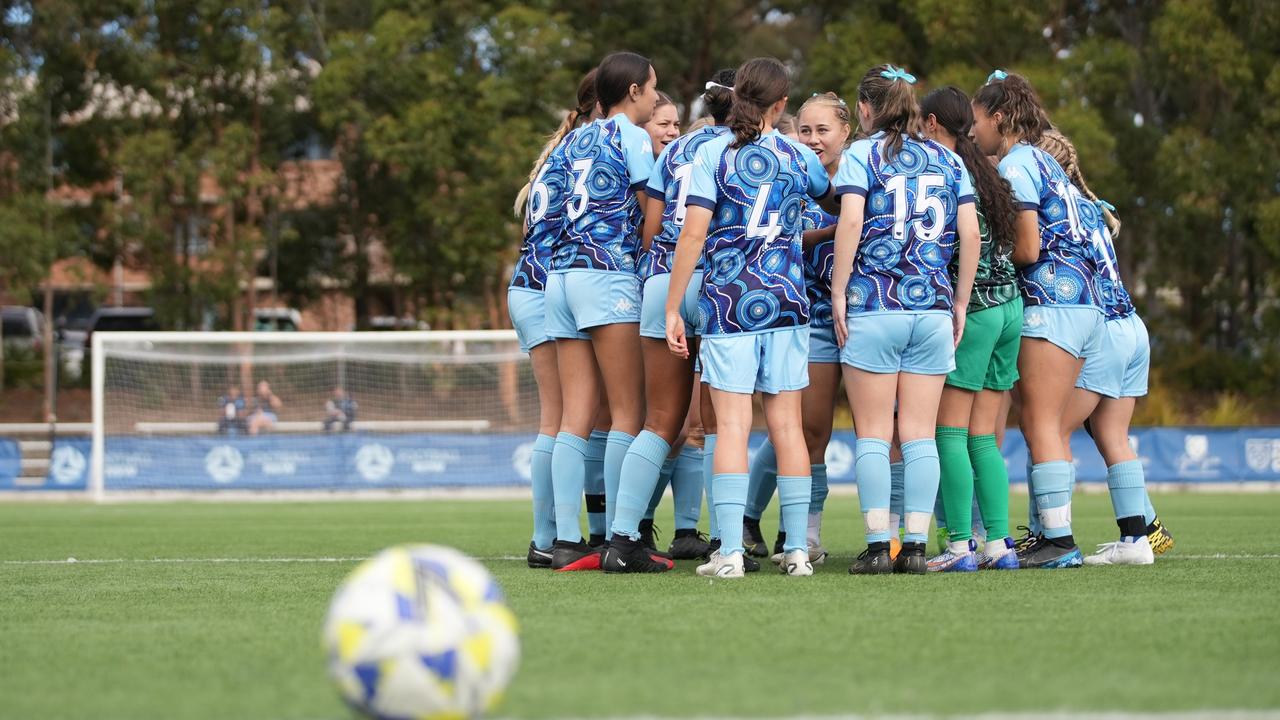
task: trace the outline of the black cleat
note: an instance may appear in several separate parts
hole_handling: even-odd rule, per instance
[[[745,573],[759,572],[761,567],[758,561],[745,554],[743,556],[743,568]]]
[[[717,537],[718,538],[711,538],[709,542],[711,553],[717,552],[721,547],[721,539]]]
[[[671,569],[672,565],[667,562],[663,562],[653,556],[649,548],[644,545],[642,541],[632,540],[626,536],[615,535],[603,552],[601,558],[601,569],[607,573],[659,573]]]
[[[1079,567],[1083,565],[1083,557],[1082,553],[1072,540],[1060,541],[1041,537],[1037,543],[1018,556],[1020,568],[1027,569],[1058,569]]]
[[[1036,544],[1041,536],[1032,532],[1030,528],[1026,526],[1020,525],[1016,529],[1024,531],[1023,535],[1015,540],[1014,547],[1015,552],[1020,556]]]
[[[667,560],[672,560],[671,554],[658,550],[656,540],[658,532],[655,526],[653,520],[646,519],[641,521],[638,528],[641,535],[640,542],[649,549],[651,554]]]
[[[904,542],[898,556],[893,564],[893,572],[903,574],[925,574],[927,570],[926,543]]]
[[[773,555],[782,555],[784,551],[785,541],[785,534],[783,531],[779,530],[777,534],[773,548]]]
[[[527,563],[529,568],[540,569],[548,569],[552,567],[552,550],[539,550],[531,540],[529,547],[527,557]]]
[[[1175,543],[1171,533],[1157,516],[1147,527],[1147,535],[1154,554],[1159,555],[1167,552],[1173,548]]]
[[[710,544],[704,535],[695,529],[678,529],[668,551],[672,559],[687,560],[697,559],[708,560],[711,553]]]
[[[869,544],[866,550],[858,556],[849,568],[849,573],[854,575],[867,574],[888,574],[893,572],[893,562],[890,557],[889,542],[878,542]]]
[[[603,549],[607,542],[605,535],[601,534],[592,534],[587,541],[587,544],[591,547],[599,549]]]
[[[768,556],[768,547],[763,537],[758,519],[748,517],[744,517],[743,524],[743,543],[747,555],[754,557],[764,557]]]
[[[597,570],[600,566],[600,551],[586,543],[566,541],[557,539],[553,545],[551,567],[558,571]]]

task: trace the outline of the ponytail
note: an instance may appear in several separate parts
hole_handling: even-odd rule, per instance
[[[858,100],[868,104],[872,113],[872,132],[885,132],[884,159],[891,162],[901,149],[906,137],[919,138],[923,132],[923,123],[913,87],[917,79],[903,69],[885,64],[871,68],[862,79],[858,88]]]
[[[517,194],[513,207],[513,211],[516,217],[523,217],[527,200],[532,184],[537,178],[550,154],[570,132],[581,123],[590,119],[597,103],[595,87],[596,70],[592,69],[581,79],[577,92],[577,107],[567,112],[559,127],[549,137],[529,173],[526,183]]]
[[[1052,127],[1047,115],[1037,94],[1026,78],[1018,74],[997,70],[991,74],[987,83],[975,94],[973,102],[982,105],[987,114],[993,116],[999,111],[1002,116],[996,127],[1001,135],[1007,137],[1013,136],[1030,144],[1038,144],[1042,135]]]
[[[1043,133],[1037,145],[1056,160],[1066,173],[1068,178],[1083,195],[1097,206],[1113,239],[1119,235],[1121,223],[1114,213],[1114,207],[1102,202],[1088,186],[1081,170],[1076,148],[1070,140],[1056,129],[1049,129]]]
[[[718,70],[708,83],[702,96],[703,105],[709,115],[715,120],[716,124],[725,124],[733,103],[736,72],[733,68]]]
[[[760,137],[765,113],[768,108],[786,97],[789,91],[789,79],[785,66],[778,60],[771,58],[756,58],[746,62],[737,70],[732,103],[727,120],[727,124],[735,137],[730,146],[739,148],[751,143]]]

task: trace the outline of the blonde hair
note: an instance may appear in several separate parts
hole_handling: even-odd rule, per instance
[[[1116,215],[1099,201],[1098,197],[1088,186],[1081,170],[1076,148],[1068,138],[1055,128],[1051,128],[1042,132],[1037,146],[1050,155],[1060,164],[1070,180],[1082,194],[1098,207],[1113,239],[1119,235],[1121,223]]]
[[[844,144],[846,148],[853,142],[854,138],[852,127],[850,110],[846,102],[833,92],[816,93],[803,103],[797,113],[797,118],[801,117],[806,109],[812,107],[823,107],[831,110],[839,123],[843,124],[848,131]]]
[[[513,214],[522,218],[532,184],[537,178],[550,154],[571,131],[584,122],[590,119],[597,102],[595,83],[596,70],[592,69],[581,80],[577,90],[577,107],[567,112],[559,127],[549,136],[536,161],[530,170],[527,181],[518,193],[513,204]]]

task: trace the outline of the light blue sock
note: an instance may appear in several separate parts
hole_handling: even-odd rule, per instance
[[[677,458],[667,457],[663,464],[645,512],[644,519],[649,520],[654,520],[657,507],[660,503],[668,486],[672,483]]]
[[[655,433],[644,431],[632,441],[625,433],[615,433],[627,438],[628,448],[620,468],[621,482],[617,491],[616,511],[610,529],[610,534],[621,534],[633,539],[639,539],[640,535],[638,526],[647,508],[666,457],[670,449],[669,444]],[[610,450],[614,449],[614,433],[610,433]]]
[[[1152,524],[1156,518],[1156,512],[1150,500],[1149,493],[1146,489],[1144,484],[1144,497],[1145,507],[1144,518],[1148,526]]]
[[[606,523],[606,540],[611,536],[611,530],[618,507],[618,494],[621,476],[622,465],[628,450],[635,437],[622,431],[610,431],[608,435],[604,459],[604,478],[606,501],[605,519]]]
[[[585,455],[587,440],[566,432],[561,432],[557,435],[552,457],[552,475],[557,539],[572,542],[580,542],[582,538],[579,521],[585,477]]]
[[[714,505],[713,479],[714,477],[713,466],[717,435],[709,434],[704,437],[703,460],[703,474],[704,490],[708,512],[709,530],[708,534],[711,539],[720,539],[718,520]]]
[[[891,503],[892,483],[889,457],[890,443],[883,440],[871,438],[858,438],[855,444],[855,475],[858,488],[860,507],[865,519],[870,520],[867,515],[875,513],[874,523],[877,529],[867,528],[866,539],[868,543],[889,541],[890,531],[888,527],[888,515]],[[884,515],[883,520],[879,516],[880,512]]]
[[[811,476],[812,482],[808,513],[820,513],[824,511],[826,500],[829,494],[829,486],[827,474],[827,468],[825,464],[812,464],[811,469]]]
[[[780,476],[776,477],[781,511],[781,528],[785,536],[784,545],[784,552],[807,549],[807,532],[809,505],[812,491],[812,476]]]
[[[721,554],[726,556],[735,552],[743,553],[743,515],[748,492],[749,478],[745,473],[716,474],[713,479],[715,490],[715,511],[721,535]]]
[[[700,518],[703,492],[703,477],[702,472],[703,454],[702,449],[686,444],[681,450],[677,458],[671,482],[674,507],[674,526],[676,530],[696,529]]]
[[[1071,495],[1071,463],[1063,460],[1035,464],[1032,469],[1034,492],[1045,537],[1050,538],[1064,537],[1072,534],[1070,519]]]
[[[757,520],[761,519],[777,487],[777,462],[775,450],[770,440],[767,439],[753,458],[749,467],[749,488],[745,516]]]
[[[1037,501],[1033,479],[1033,466],[1029,448],[1028,450],[1026,465],[1026,473],[1028,489],[1028,527],[1033,535],[1044,535],[1044,529],[1040,519],[1038,502]]]
[[[549,549],[556,537],[555,503],[552,481],[552,458],[556,442],[555,437],[539,434],[535,439],[531,460],[531,473],[533,520],[533,534],[531,540],[537,548],[544,550]]]
[[[589,436],[585,458],[586,465],[585,490],[588,525],[588,532],[592,535],[603,536],[607,531],[606,517],[607,507],[606,502],[603,465],[607,443],[608,431],[594,429]]]
[[[939,495],[940,465],[936,442],[933,438],[923,438],[903,443],[901,447],[904,460],[904,516],[916,513],[931,514]],[[927,520],[926,527],[920,532],[913,533],[909,531],[904,536],[904,542],[923,543],[927,541]]]
[[[890,512],[899,518],[899,527],[890,528],[891,532],[896,533],[901,526],[904,509],[904,464],[901,460],[890,464],[891,493],[890,498]]]
[[[1145,516],[1145,484],[1143,467],[1140,460],[1132,460],[1108,467],[1107,481],[1115,515],[1117,519],[1139,516]]]

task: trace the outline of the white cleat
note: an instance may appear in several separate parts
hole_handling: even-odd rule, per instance
[[[811,544],[808,550],[808,554],[809,562],[813,565],[820,565],[824,563],[828,553],[821,545]]]
[[[726,578],[743,578],[744,574],[743,558],[741,553],[733,553],[726,556],[717,551],[710,556],[709,562],[696,567],[696,573],[700,576]]]
[[[1093,566],[1106,565],[1150,565],[1154,563],[1154,553],[1146,536],[1140,536],[1135,540],[1131,542],[1124,540],[1101,544],[1097,552],[1084,558],[1084,564]]]
[[[789,576],[812,576],[814,573],[808,550],[794,550],[785,554],[783,561],[780,565],[780,570],[785,574]]]

